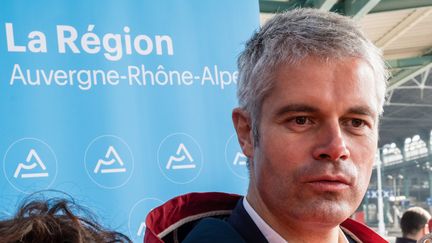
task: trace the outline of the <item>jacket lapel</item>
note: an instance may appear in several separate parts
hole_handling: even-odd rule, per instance
[[[228,223],[242,236],[247,243],[269,243],[246,211],[243,206],[243,197],[237,202],[236,206],[228,219]]]

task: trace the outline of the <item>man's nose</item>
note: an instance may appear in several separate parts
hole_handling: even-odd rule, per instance
[[[332,124],[328,124],[322,127],[319,135],[317,138],[317,146],[314,148],[313,155],[316,160],[326,160],[333,161],[342,160],[346,160],[350,157],[350,153],[348,149],[339,122]]]

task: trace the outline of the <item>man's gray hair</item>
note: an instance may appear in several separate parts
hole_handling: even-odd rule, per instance
[[[388,75],[380,50],[364,36],[359,27],[353,20],[335,13],[312,9],[297,9],[278,14],[266,23],[260,30],[256,32],[246,44],[245,50],[241,53],[238,59],[239,78],[237,95],[240,107],[247,111],[251,118],[254,140],[256,146],[259,138],[258,130],[262,103],[273,87],[272,75],[280,63],[294,65],[300,62],[305,58],[311,56],[320,58],[324,61],[349,57],[360,58],[368,63],[372,69],[377,83],[377,98],[379,102],[378,110],[381,115],[385,97],[386,83]]]

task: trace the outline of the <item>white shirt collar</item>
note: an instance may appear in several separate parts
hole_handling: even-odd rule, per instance
[[[243,200],[243,205],[246,211],[252,219],[269,243],[287,243],[287,241],[283,239],[280,235],[269,226],[258,214],[251,206],[247,200],[245,196]]]
[[[243,199],[243,205],[246,211],[252,219],[269,243],[288,243],[288,241],[287,241],[268,225],[258,214],[252,207],[247,200],[245,196]],[[342,242],[349,242],[342,230],[339,227],[339,241]]]

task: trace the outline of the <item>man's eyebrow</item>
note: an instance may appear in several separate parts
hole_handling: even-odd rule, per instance
[[[276,115],[277,116],[281,116],[287,113],[296,112],[302,112],[311,113],[318,112],[319,110],[318,108],[303,104],[291,104],[284,106],[277,110]]]
[[[290,104],[280,108],[276,113],[276,116],[281,116],[287,113],[295,112],[316,113],[320,111],[319,108],[304,104]],[[373,118],[376,117],[376,113],[370,108],[367,106],[356,106],[348,109],[347,113],[349,114],[353,114],[364,115],[369,116]]]
[[[366,106],[356,106],[356,107],[349,108],[347,113],[353,114],[364,115],[369,116],[373,118],[376,117],[376,114],[373,110]]]

